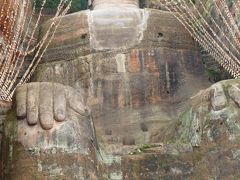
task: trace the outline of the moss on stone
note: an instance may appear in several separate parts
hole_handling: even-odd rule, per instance
[[[191,117],[192,111],[192,109],[188,109],[179,116],[178,125],[178,132],[177,136],[179,139],[180,140],[184,142],[188,142],[190,141],[189,136],[189,130],[191,126],[192,121]]]
[[[7,114],[6,119],[4,122],[4,134],[7,138],[11,138],[15,137],[17,128],[16,125],[16,115],[14,111],[11,111]]]

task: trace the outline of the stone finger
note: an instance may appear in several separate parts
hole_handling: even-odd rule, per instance
[[[214,111],[218,111],[226,107],[227,105],[227,98],[226,98],[224,90],[222,86],[218,84],[217,84],[213,87],[214,89],[213,94],[211,98],[211,104],[213,108]]]
[[[55,120],[60,122],[65,120],[66,116],[66,99],[65,95],[64,86],[59,84],[54,84],[53,106],[54,110],[54,118]]]
[[[53,116],[53,87],[52,83],[42,83],[40,87],[39,98],[39,112],[40,122],[43,129],[48,130],[52,128],[53,126],[54,121]]]
[[[74,89],[69,88],[68,91],[68,95],[67,99],[68,97],[68,101],[70,108],[71,108],[78,113],[82,115],[86,115],[86,107],[84,105],[83,99],[81,94],[79,92],[72,90]]]
[[[29,84],[27,90],[27,121],[29,125],[33,125],[37,124],[38,120],[38,114],[39,98],[39,84],[37,83],[31,83],[33,84]]]
[[[25,85],[21,85],[23,86],[19,86],[16,90],[16,112],[18,119],[22,119],[26,117],[26,111],[27,113],[26,107],[27,91],[27,86]]]
[[[231,98],[238,106],[239,108],[240,106],[240,95],[239,97],[240,92],[240,88],[235,84],[233,85],[231,85],[228,89],[228,93]]]
[[[6,101],[0,100],[0,115],[5,115],[12,107],[12,102],[8,102]]]

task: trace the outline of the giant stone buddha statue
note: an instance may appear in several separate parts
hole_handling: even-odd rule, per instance
[[[168,12],[149,9],[139,9],[138,0],[95,0],[88,3],[92,6],[92,10],[87,10],[67,15],[61,19],[61,23],[52,42],[48,48],[41,63],[36,71],[31,83],[20,86],[16,92],[16,117],[14,112],[9,113],[5,122],[5,129],[3,146],[4,176],[10,179],[30,179],[35,176],[39,179],[103,179],[110,173],[121,174],[121,168],[113,168],[104,160],[114,158],[119,165],[119,159],[130,150],[141,144],[163,141],[166,137],[180,112],[182,112],[188,99],[201,89],[210,85],[207,79],[203,74],[203,69],[197,48],[192,39],[182,25]],[[42,25],[41,31],[45,31],[49,21]]]

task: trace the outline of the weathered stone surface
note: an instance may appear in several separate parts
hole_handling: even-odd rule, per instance
[[[18,103],[26,112],[17,111],[21,114],[21,119],[16,120],[16,116],[13,111],[7,116],[4,125],[4,130],[3,143],[1,157],[3,161],[3,175],[4,179],[36,179],[98,179],[100,176],[97,171],[98,166],[97,155],[97,149],[95,132],[89,110],[83,104],[81,93],[69,87],[54,83],[30,83],[19,88],[17,92]],[[66,112],[62,120],[62,112]],[[51,123],[51,127],[45,126]],[[58,98],[63,99],[60,103]],[[45,101],[46,100],[51,100],[51,102]],[[66,105],[62,106],[65,101]],[[44,91],[47,87],[48,91]],[[32,92],[40,92],[35,94]],[[35,114],[32,117],[31,113]],[[49,120],[48,116],[52,117]],[[23,95],[26,97],[21,97]]]
[[[183,126],[180,127],[180,131],[182,132],[182,137],[186,138],[192,142],[197,141],[193,139],[199,139],[197,144],[200,145],[203,139],[218,143],[227,143],[228,140],[229,142],[237,140],[240,132],[239,125],[239,107],[237,103],[237,96],[238,89],[232,89],[239,86],[239,80],[226,80],[215,84],[206,90],[192,98],[195,99],[202,99],[200,100],[196,100],[191,109],[182,116]],[[224,102],[229,102],[223,106],[218,106],[217,110],[212,103],[220,99],[224,99]],[[218,96],[215,96],[211,91],[218,89]],[[234,92],[236,97],[231,94]],[[208,97],[207,99],[203,96]]]
[[[211,99],[211,104],[214,110],[217,111],[222,109],[227,106],[227,100],[225,96],[224,91],[223,92],[222,86],[215,85],[213,91],[213,95]]]
[[[192,103],[190,109],[188,110],[179,117],[179,122],[175,128],[175,138],[169,140],[167,144],[163,143],[159,145],[147,145],[140,147],[140,151],[136,151],[137,155],[126,155],[122,160],[123,179],[209,179],[213,178],[226,179],[240,179],[239,166],[239,151],[240,145],[239,141],[240,129],[240,121],[239,117],[240,109],[235,98],[239,97],[239,88],[240,80],[229,80],[220,82],[201,92],[199,94],[192,98]],[[212,101],[215,101],[214,97],[218,100],[222,98],[227,100],[229,103],[216,109],[212,105]],[[212,90],[215,90],[218,89],[218,96],[215,96]]]
[[[139,1],[137,0],[89,0],[92,1],[93,10],[94,9],[102,9],[114,7],[135,7],[135,8],[139,7]]]
[[[208,87],[209,83],[207,78],[204,74],[198,51],[195,44],[192,39],[177,20],[168,12],[147,9],[140,11],[135,9],[133,12],[127,11],[130,20],[136,25],[140,25],[146,29],[140,29],[136,26],[131,32],[135,38],[131,39],[128,44],[122,46],[120,33],[113,32],[113,36],[109,37],[116,48],[110,49],[105,47],[112,45],[107,43],[108,37],[100,33],[92,31],[94,27],[89,18],[94,12],[85,11],[67,16],[63,18],[54,38],[35,74],[33,81],[42,82],[55,82],[70,86],[81,91],[85,103],[91,109],[96,130],[97,137],[101,151],[100,162],[104,163],[107,167],[104,174],[114,179],[122,179],[121,161],[122,155],[127,153],[135,148],[135,147],[154,142],[158,142],[167,138],[172,133],[165,133],[174,127],[171,126],[176,122],[178,116],[183,110],[187,100],[201,89]],[[127,27],[132,27],[131,22],[129,25],[127,16],[124,14],[117,19]],[[89,40],[94,37],[97,37],[106,45],[96,46]],[[106,27],[102,26],[104,32],[112,31],[114,26]],[[110,22],[115,22],[116,17],[107,17]],[[147,20],[141,14],[139,17],[139,12],[148,14]],[[46,24],[42,30],[44,32]],[[109,13],[105,13],[103,17]]]
[[[70,108],[82,115],[86,115],[86,111],[89,109],[83,104],[82,90],[77,91],[70,87],[61,84],[53,83],[41,82],[43,83],[31,83],[24,85],[19,86],[16,91],[16,107],[17,117],[20,119],[27,119],[27,124],[31,126],[36,125],[39,123],[43,129],[48,130],[52,129],[55,124],[54,120],[57,122],[61,122],[65,120],[67,115]]]
[[[238,151],[230,152],[232,151],[221,146],[221,150],[214,148],[208,150],[204,149],[196,149],[191,152],[187,152],[178,154],[174,154],[164,153],[160,150],[154,150],[150,153],[144,153],[136,155],[129,155],[124,157],[122,162],[123,172],[123,179],[129,180],[133,179],[146,180],[151,179],[155,180],[160,179],[191,179],[195,180],[202,179],[208,179],[217,178],[226,180],[229,179],[238,179],[240,176],[238,170],[239,164],[239,160],[235,157],[237,157]]]
[[[187,104],[188,99],[200,90],[209,86],[208,78],[204,74],[203,68],[196,45],[182,25],[168,12],[148,9],[126,8],[120,7],[107,11],[100,8],[96,11],[85,11],[68,15],[63,18],[53,40],[35,74],[33,81],[44,82],[25,86],[17,92],[17,115],[24,120],[15,122],[14,118],[4,126],[16,131],[7,130],[11,133],[6,135],[7,140],[4,146],[4,158],[10,154],[14,161],[5,160],[5,170],[11,170],[12,162],[16,162],[15,172],[4,171],[12,179],[22,172],[22,178],[30,179],[34,176],[40,179],[44,178],[89,179],[180,179],[209,178],[221,176],[231,179],[236,169],[236,165],[239,154],[237,148],[233,153],[234,159],[228,160],[230,172],[219,172],[229,155],[229,149],[220,149],[224,159],[218,159],[218,152],[212,156],[212,144],[202,147],[205,142],[201,133],[204,132],[204,122],[208,122],[209,116],[213,120],[207,128],[210,133],[209,139],[218,139],[226,129],[233,133],[238,131],[235,121],[235,114],[232,119],[226,122],[227,128],[220,128],[217,119],[224,118],[230,104],[229,95],[237,102],[237,91],[229,89],[229,94],[224,93],[226,88],[216,84],[215,92],[211,88],[200,93],[192,99],[193,109],[182,114]],[[139,146],[169,140],[169,144],[161,143],[160,147],[150,148],[143,147],[138,151],[146,153],[129,156],[124,156]],[[97,136],[94,136],[94,126],[87,116],[78,112],[84,110],[83,104],[87,105],[91,110]],[[96,158],[95,146],[96,137],[99,141],[100,153]],[[174,143],[168,139],[177,134],[180,144]],[[51,82],[60,83],[56,90]],[[216,160],[219,164],[215,169],[211,169]],[[41,33],[45,31],[48,23],[41,28]],[[66,96],[63,91],[69,92],[72,96]],[[17,138],[11,140],[13,131]],[[181,121],[177,123],[177,118],[181,114]],[[98,24],[104,20],[107,25]],[[104,163],[106,168],[98,165]],[[179,126],[176,132],[176,122]],[[72,86],[66,89],[65,85]]]
[[[5,118],[6,120],[6,115],[8,111],[10,111],[12,107],[12,103],[10,102],[0,101],[0,155],[1,155],[2,149],[2,138],[3,134],[4,124],[3,125]],[[1,159],[1,156],[0,157],[0,178],[2,177],[2,173],[3,163]]]
[[[42,62],[57,61],[68,61],[75,60],[82,56],[85,56],[90,54],[93,55],[97,52],[94,48],[90,46],[90,38],[96,36],[88,31],[91,29],[89,20],[88,16],[90,12],[88,11],[81,11],[81,12],[70,14],[61,19],[61,24],[58,28],[55,34],[55,37],[48,48],[43,58]],[[169,12],[149,9],[144,10],[148,15],[147,21],[137,20],[147,24],[142,24],[147,27],[143,33],[143,37],[139,41],[137,47],[141,49],[149,49],[161,47],[171,48],[175,49],[184,50],[196,50],[197,52],[197,47],[188,33],[180,23]],[[193,63],[195,62],[190,60],[195,57],[189,54],[187,60],[189,61],[186,64]],[[49,23],[45,23],[41,31],[45,31]],[[110,54],[110,49],[104,50]],[[101,37],[106,39],[106,36]],[[116,52],[121,52],[121,49]],[[129,48],[127,45],[125,48]],[[118,36],[117,32],[115,35]]]
[[[226,37],[231,37],[231,31],[229,31],[223,19],[223,18],[220,17],[220,13],[225,11],[224,6],[218,7],[220,8],[220,12],[216,10],[215,2],[216,4],[220,3],[220,1],[216,1],[216,2],[209,0],[204,1],[198,0],[196,0],[194,3],[196,7],[208,23],[213,31],[218,35],[212,37],[217,41],[221,40],[226,47],[230,47],[231,50],[234,55],[238,58],[239,58],[238,51],[233,47],[232,43],[233,42]],[[213,82],[213,83],[217,82],[221,80],[231,79],[232,77],[229,73],[225,71],[223,67],[218,63],[216,61],[203,47],[200,47],[200,52],[203,64],[209,77],[209,81]],[[166,6],[162,5],[165,3],[161,3],[161,0],[143,0],[142,3],[145,8],[157,9],[162,10],[167,10]],[[236,13],[236,8],[234,8],[231,1],[227,1],[227,4],[231,15],[239,25],[239,19],[237,11]],[[204,4],[205,8],[204,10],[203,6]],[[216,26],[217,23],[220,26]]]
[[[148,16],[148,12],[137,8],[123,7],[121,8],[117,7],[113,7],[108,9],[102,9],[91,11],[89,13],[89,19],[90,35],[91,33],[90,40],[90,46],[96,50],[100,50],[111,49],[111,50],[118,49],[124,49],[129,48],[134,46],[140,42],[143,36],[143,32],[145,29]]]
[[[240,95],[239,97],[240,92],[239,85],[237,84],[236,84],[232,85],[232,86],[228,88],[228,91],[229,95],[234,102],[240,107]]]
[[[82,11],[78,13],[70,14],[64,17],[64,23],[61,23],[61,25],[56,31],[54,41],[52,41],[50,45],[46,51],[45,57],[42,61],[46,60],[45,59],[49,60],[50,59],[54,61],[55,60],[68,60],[72,59],[78,55],[85,55],[90,53],[89,34],[88,18],[87,16],[89,12],[89,10],[85,10],[87,11]],[[40,34],[40,35],[44,34],[42,32],[46,31],[48,27],[49,23],[45,23],[42,27]]]
[[[154,180],[161,179],[189,179],[190,175],[192,174],[193,170],[191,167],[192,165],[191,159],[190,157],[188,161],[186,160],[187,156],[192,156],[186,153],[183,155],[177,155],[166,153],[167,154],[161,153],[161,149],[159,152],[155,150],[155,152],[153,153],[147,153],[136,155],[132,155],[124,156],[122,164],[123,172],[123,179],[128,180],[136,179],[137,180],[146,180],[150,179]]]
[[[134,47],[127,47],[122,50],[112,50],[96,51],[87,38],[84,41],[88,44],[84,46],[90,49],[83,54],[80,50],[84,45],[77,44],[77,39],[71,35],[68,26],[71,26],[71,31],[79,32],[77,37],[81,36],[81,24],[85,23],[83,27],[85,33],[86,27],[92,26],[87,21],[87,12],[76,13],[68,16],[62,19],[62,24],[59,28],[53,41],[44,58],[44,62],[39,67],[35,75],[34,81],[56,82],[71,86],[77,89],[84,89],[84,99],[92,111],[98,137],[103,145],[109,153],[123,149],[123,142],[126,132],[131,138],[135,145],[157,141],[160,137],[159,132],[161,132],[177,119],[177,115],[181,112],[187,99],[203,88],[208,87],[209,83],[207,77],[205,77],[197,49],[191,38],[181,25],[170,13],[161,11],[146,9],[148,16],[141,41]],[[87,37],[91,37],[95,36],[94,32],[88,32]],[[142,130],[141,126],[144,123],[148,130]],[[106,135],[106,130],[111,131],[111,135]],[[63,37],[61,33],[66,31]],[[71,23],[70,16],[72,20],[75,24]],[[63,39],[60,44],[59,38]],[[74,20],[78,18],[78,22]]]

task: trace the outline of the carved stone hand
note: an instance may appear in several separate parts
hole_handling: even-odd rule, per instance
[[[240,132],[240,123],[239,119],[240,111],[240,82],[238,78],[233,80],[222,81],[213,85],[209,88],[203,91],[200,91],[197,95],[192,98],[191,109],[188,113],[189,116],[183,121],[188,121],[188,126],[187,123],[181,127],[181,132],[189,132],[184,135],[188,134],[188,138],[190,139],[193,146],[200,146],[202,139],[204,139],[204,136],[211,141],[215,141],[219,143],[219,141],[225,139],[232,140],[236,138]]]
[[[31,83],[23,85],[18,87],[16,91],[16,108],[17,116],[19,120],[26,119],[28,123],[28,125],[33,126],[38,124],[45,130],[49,130],[53,128],[55,122],[60,122],[65,121],[69,108],[82,115],[86,115],[87,108],[83,104],[83,99],[81,93],[72,88],[68,86],[65,86],[61,84],[53,83],[42,82],[40,83]]]
[[[40,83],[32,83],[19,86],[16,92],[16,111],[18,118],[15,118],[15,111],[7,113],[9,117],[4,124],[3,148],[4,156],[9,162],[9,157],[12,159],[17,159],[11,167],[13,174],[11,174],[12,179],[31,179],[34,177],[41,179],[56,177],[66,179],[94,179],[98,179],[95,177],[96,165],[95,153],[97,143],[90,112],[84,105],[81,92],[70,87],[59,84],[42,82]],[[8,150],[11,145],[11,151]],[[28,167],[34,167],[31,169]]]

